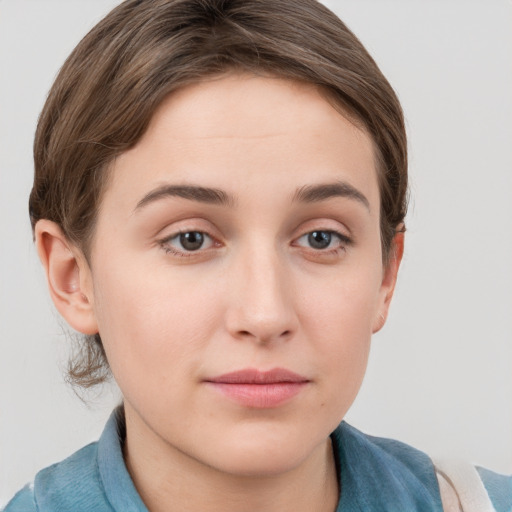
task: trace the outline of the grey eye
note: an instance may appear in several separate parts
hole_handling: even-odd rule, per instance
[[[342,249],[352,244],[352,240],[347,236],[332,230],[324,229],[320,229],[305,233],[294,242],[295,246],[303,247],[317,251],[333,250]]]
[[[331,243],[332,237],[332,233],[328,231],[313,231],[307,235],[308,244],[315,249],[324,249],[328,247]]]

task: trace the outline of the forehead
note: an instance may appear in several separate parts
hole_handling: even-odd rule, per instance
[[[345,115],[330,92],[319,86],[309,83],[272,76],[265,76],[234,72],[207,78],[202,81],[182,88],[169,95],[156,111],[144,138],[151,138],[164,124],[179,123],[179,133],[175,133],[179,138],[216,136],[221,137],[237,136],[256,137],[278,135],[284,131],[288,134],[293,131],[299,132],[310,131],[325,136],[326,124],[330,124],[332,128],[341,122],[353,124],[352,134],[370,139],[361,123],[353,116]]]
[[[126,200],[136,190],[140,194],[168,180],[180,183],[193,181],[208,186],[234,188],[238,185],[256,186],[265,185],[291,191],[301,186],[341,179],[348,180],[355,187],[364,189],[370,202],[379,201],[373,144],[366,132],[342,115],[314,85],[279,78],[265,77],[243,74],[232,74],[206,80],[183,88],[171,94],[157,109],[145,134],[135,147],[122,155],[115,161],[110,189],[126,192],[121,194]]]

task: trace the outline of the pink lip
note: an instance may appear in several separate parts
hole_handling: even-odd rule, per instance
[[[310,381],[303,376],[282,368],[276,368],[269,371],[260,371],[256,369],[246,369],[228,373],[212,378],[208,378],[204,382],[220,393],[246,407],[257,408],[274,408],[286,402],[298,394]]]

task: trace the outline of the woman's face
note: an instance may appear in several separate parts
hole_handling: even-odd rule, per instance
[[[176,454],[225,472],[248,474],[274,474],[297,466],[321,448],[353,402],[365,372],[371,335],[382,326],[393,288],[397,264],[383,269],[379,228],[379,192],[371,139],[336,111],[314,87],[281,79],[231,74],[188,87],[170,96],[159,108],[141,142],[115,160],[110,181],[104,195],[92,246],[90,285],[87,295],[114,375],[124,396],[129,432],[143,440],[158,454]]]

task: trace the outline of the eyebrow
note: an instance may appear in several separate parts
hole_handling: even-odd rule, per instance
[[[307,185],[298,189],[293,198],[293,201],[312,203],[318,202],[335,197],[342,197],[355,200],[362,204],[370,211],[370,205],[368,200],[365,195],[352,185],[344,181],[338,181],[338,182],[314,185]]]
[[[224,191],[219,189],[192,185],[162,185],[146,194],[136,205],[135,210],[136,211],[153,202],[166,197],[178,197],[203,203],[218,205],[224,205],[231,206],[235,203],[235,199]]]
[[[224,206],[232,206],[236,204],[235,197],[220,189],[193,185],[172,185],[166,184],[158,187],[147,193],[137,204],[134,211],[141,209],[151,203],[167,197],[176,197],[208,204]],[[313,203],[320,202],[335,197],[343,197],[355,200],[362,204],[370,211],[369,202],[365,195],[353,186],[344,181],[338,181],[333,183],[310,185],[306,185],[298,189],[292,198],[292,202]]]

